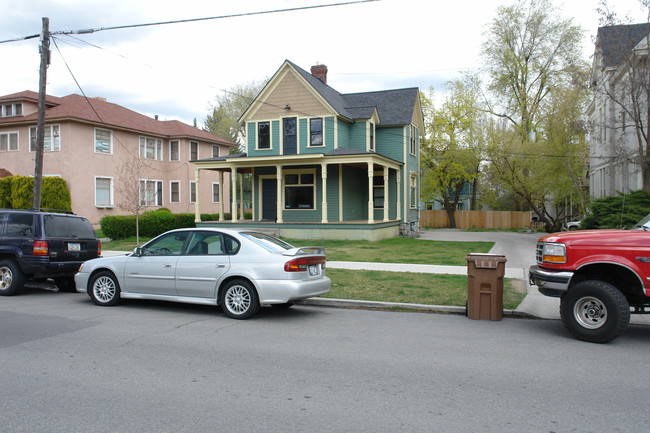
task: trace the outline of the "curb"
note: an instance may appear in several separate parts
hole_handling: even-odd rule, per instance
[[[299,302],[300,305],[336,308],[352,308],[365,309],[388,310],[396,310],[400,309],[412,312],[424,312],[444,314],[449,314],[466,315],[466,308],[459,306],[449,306],[420,304],[398,303],[375,301],[352,300],[329,298],[310,298]],[[508,309],[503,309],[503,317],[509,317],[536,318],[528,313]]]

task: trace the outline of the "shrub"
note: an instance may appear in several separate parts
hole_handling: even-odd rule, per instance
[[[47,177],[43,179],[41,202],[41,207],[49,209],[69,211],[72,209],[70,193],[65,180],[57,177]]]
[[[34,179],[30,177],[16,175],[0,179],[0,208],[23,209],[29,209],[33,207],[33,199]],[[71,199],[68,187],[64,179],[56,177],[45,177],[42,179],[41,200],[41,208],[62,211],[69,211],[72,209],[71,204]]]
[[[154,237],[169,230],[180,228],[192,228],[196,226],[194,221],[195,217],[195,213],[188,213],[174,214],[164,207],[156,210],[144,212],[139,218],[139,224],[140,236],[147,237]],[[136,220],[134,215],[126,216],[105,216],[101,218],[100,223],[101,229],[105,236],[114,239],[121,239],[136,236]],[[219,214],[200,214],[201,221],[219,221]],[[232,215],[226,213],[223,220],[230,220]],[[253,218],[250,213],[246,218]]]
[[[607,197],[593,200],[590,205],[590,213],[581,220],[581,228],[585,229],[596,228],[630,228],[644,217],[650,212],[650,194],[642,191],[636,191],[628,194],[620,194],[617,196]]]
[[[100,227],[105,236],[114,239],[123,239],[136,235],[136,221],[134,215],[122,216],[116,216],[106,215],[100,219]]]

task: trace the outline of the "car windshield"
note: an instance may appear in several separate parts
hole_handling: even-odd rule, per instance
[[[283,252],[293,248],[293,246],[273,236],[258,232],[241,232],[240,234],[244,237],[248,239],[261,246],[267,250],[271,252]]]
[[[648,214],[632,228],[635,229],[641,229],[646,231],[650,231],[650,214]]]
[[[78,238],[89,239],[94,239],[96,236],[91,224],[85,218],[54,215],[45,215],[44,218],[45,233],[50,237]]]

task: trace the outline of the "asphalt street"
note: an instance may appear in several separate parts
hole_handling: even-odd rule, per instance
[[[0,298],[0,390],[0,430],[4,432],[334,432],[646,432],[650,419],[646,406],[650,393],[641,371],[650,356],[650,326],[631,326],[623,336],[606,346],[581,342],[569,337],[559,321],[509,318],[496,322],[471,320],[461,315],[300,306],[284,311],[268,308],[249,321],[228,320],[217,308],[171,303],[131,301],[115,307],[96,307],[86,295],[31,289],[18,296]]]

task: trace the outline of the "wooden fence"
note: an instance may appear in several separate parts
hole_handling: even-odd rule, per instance
[[[463,229],[480,228],[495,229],[530,228],[534,226],[531,212],[509,211],[475,211],[459,210],[455,212],[456,228]],[[444,210],[421,210],[419,223],[422,228],[450,228],[448,213]]]

